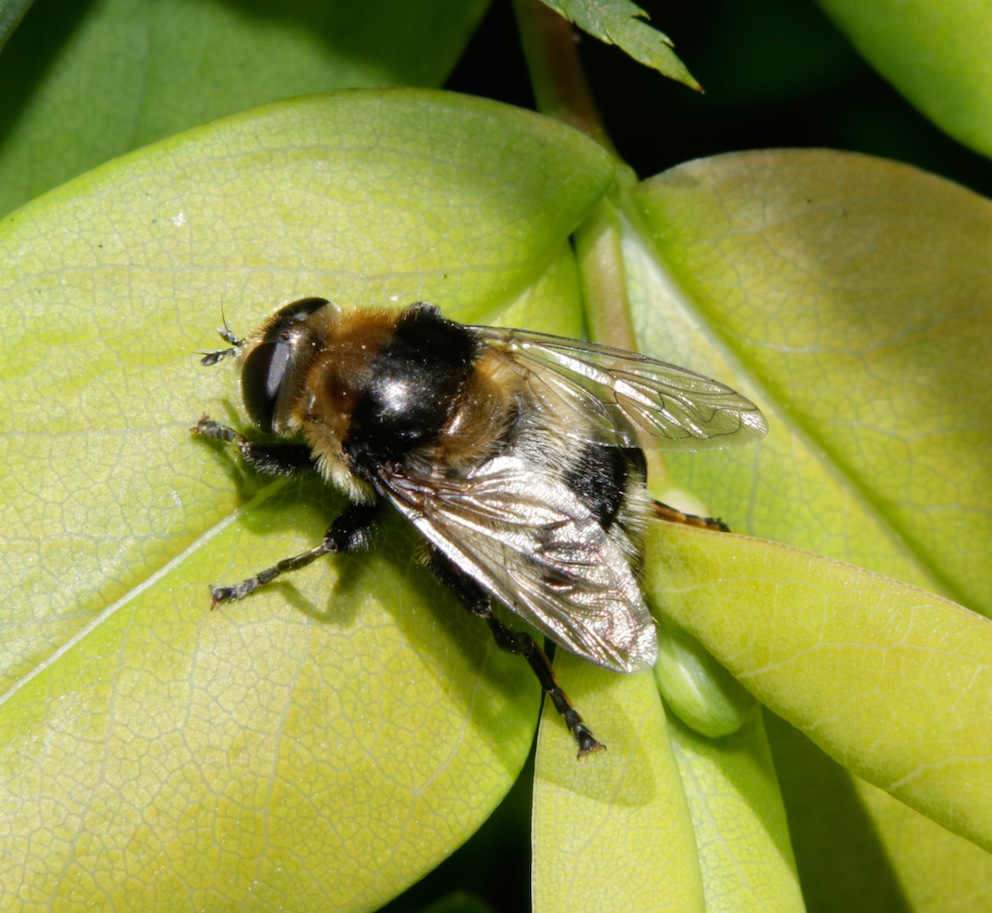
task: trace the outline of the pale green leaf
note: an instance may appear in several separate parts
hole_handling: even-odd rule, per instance
[[[760,399],[772,419],[771,435],[758,447],[671,459],[674,474],[709,503],[694,501],[671,479],[658,481],[660,495],[698,513],[714,510],[736,527],[798,540],[920,582],[988,600],[989,469],[979,456],[990,444],[988,363],[977,359],[988,322],[988,204],[970,193],[902,166],[851,156],[811,153],[764,153],[693,163],[632,189],[622,241],[624,288],[604,306],[629,306],[644,350],[729,381]],[[759,696],[819,739],[836,756],[936,819],[986,844],[989,834],[986,769],[970,781],[967,761],[988,745],[990,688],[974,667],[985,648],[971,642],[970,630],[986,631],[987,623],[921,591],[810,555],[801,571],[790,566],[791,551],[762,562],[766,590],[755,594],[746,563],[776,546],[697,531],[701,555],[713,540],[725,549],[707,560],[683,556],[672,540],[650,536],[646,580],[657,605],[684,625]],[[702,748],[682,753],[682,777],[701,859],[665,872],[669,878],[688,878],[701,865],[708,903],[798,908],[799,899],[774,780],[757,744],[742,745],[736,770],[719,741],[711,745],[690,735]],[[614,883],[649,883],[658,863],[643,851],[639,827],[611,808],[602,826],[583,834],[566,822],[578,789],[564,803],[538,779],[535,836],[536,894],[553,906],[562,889],[608,906],[601,880],[571,859],[588,845],[597,876],[613,866]],[[590,695],[575,700],[593,729],[612,749],[611,720],[629,730],[641,711],[617,680],[608,694],[625,694],[608,713],[590,711]],[[849,666],[806,663],[811,641],[829,623],[849,632],[853,617],[861,622],[848,644]],[[586,291],[594,302],[612,288],[609,267],[599,267],[602,286],[587,279],[611,243],[579,243]],[[969,852],[965,842],[943,841],[925,863],[942,885]],[[883,667],[865,684],[859,654],[896,657],[893,639],[915,634],[903,666]],[[773,828],[732,814],[718,821],[703,784],[712,783],[713,796],[733,795],[732,809],[759,809],[778,823]],[[685,607],[700,589],[718,622],[703,630]],[[913,625],[907,592],[917,596],[916,617],[935,605],[938,622]],[[827,585],[836,568],[876,587]],[[931,466],[943,459],[943,488],[913,468]],[[792,662],[760,664],[768,641]],[[759,850],[737,833],[779,834]],[[733,661],[745,646],[757,654],[753,668]],[[946,656],[944,622],[961,652]],[[613,224],[596,209],[597,238]],[[723,790],[713,766],[736,788]],[[887,739],[877,737],[876,716],[884,722]],[[961,391],[952,403],[942,391],[952,386]],[[885,442],[903,456],[894,465]],[[926,547],[906,548],[912,538],[924,539]],[[938,517],[931,508],[947,498]]]
[[[648,15],[631,0],[543,0],[547,6],[588,33],[608,44],[615,44],[636,60],[657,70],[665,75],[698,90],[699,85],[672,49],[672,42],[667,36],[647,23]]]
[[[318,483],[262,480],[187,430],[204,410],[244,427],[232,366],[200,367],[195,352],[214,347],[222,307],[229,325],[243,333],[285,297],[322,293],[349,307],[430,299],[458,319],[535,325],[566,334],[580,330],[579,292],[567,237],[612,181],[613,164],[596,144],[553,122],[504,106],[436,93],[399,90],[353,93],[283,103],[196,130],[112,163],[46,196],[0,222],[3,369],[0,573],[5,598],[0,766],[4,903],[131,909],[371,910],[431,869],[481,823],[505,793],[524,761],[536,721],[538,689],[521,659],[498,652],[483,625],[468,616],[414,561],[413,537],[393,523],[372,553],[319,563],[242,603],[209,613],[208,583],[234,581],[316,542],[343,502]]]
[[[81,5],[70,15],[55,15],[45,3],[25,19],[0,58],[0,123],[3,127],[0,149],[0,212],[5,212],[62,182],[117,155],[201,123],[282,98],[355,86],[440,85],[457,61],[486,6],[485,0],[434,0],[419,5],[400,0],[364,4],[346,0],[312,3],[307,0],[240,0],[232,3],[221,0],[107,0]]]
[[[739,730],[723,739],[709,739],[675,722],[669,727],[690,812],[703,878],[707,913],[746,913],[750,911],[797,913],[805,909],[774,765],[757,708],[752,708],[751,716]]]
[[[951,136],[987,156],[992,155],[992,59],[988,53],[992,42],[992,2],[988,0],[952,0],[936,3],[931,0],[876,0],[866,3],[855,0],[820,0],[820,4],[872,65],[914,105]]]
[[[556,665],[563,685],[608,749],[567,764],[572,746],[562,742],[558,717],[547,705],[539,737],[533,823],[535,911],[626,911],[631,909],[799,911],[803,909],[776,777],[756,712],[736,735],[717,740],[700,737],[677,722],[669,723],[648,675],[617,676],[564,654]]]
[[[992,847],[992,795],[986,786],[992,779],[992,622],[924,591],[857,568],[770,542],[670,527],[653,529],[648,548],[654,598],[663,598],[666,612],[694,635],[765,704],[809,735],[820,747],[857,774],[986,849]]]
[[[704,910],[702,880],[690,818],[674,756],[669,745],[664,711],[650,672],[620,676],[565,653],[555,664],[562,684],[607,750],[574,760],[575,745],[561,739],[562,726],[553,708],[546,704],[538,744],[533,823],[534,913],[597,911],[601,913],[626,913],[631,910],[669,910],[685,913]]]
[[[910,910],[916,913],[988,913],[992,908],[992,855],[876,788],[855,777],[825,755],[796,730],[773,715],[765,713],[779,777],[789,810],[790,830],[804,891],[810,909],[843,910],[852,913],[876,913],[881,910]]]
[[[635,228],[624,234],[626,294],[643,350],[728,381],[757,398],[771,418],[771,433],[758,447],[668,458],[673,476],[656,480],[656,494],[696,512],[718,513],[736,529],[783,539],[903,578],[987,611],[992,602],[992,587],[987,572],[992,531],[992,470],[986,456],[992,444],[992,377],[985,342],[992,333],[992,279],[988,257],[992,236],[989,202],[956,186],[894,163],[833,153],[771,152],[727,156],[685,165],[637,187],[628,213]],[[876,840],[895,880],[915,883],[914,898],[951,891],[965,870],[971,897],[989,896],[990,869],[973,864],[973,847],[957,837],[933,842],[930,852],[902,853],[900,832],[933,833],[934,826],[901,803],[901,816],[885,815],[861,796],[881,793],[856,782],[847,788],[862,805],[853,824],[870,832],[810,839],[806,867],[820,866],[819,881],[803,880],[813,902],[840,909],[818,895],[818,885],[840,885],[836,871],[848,857],[834,842]],[[954,820],[960,803],[953,777],[922,788],[912,801],[942,822]],[[873,732],[838,726],[833,751],[857,768],[876,747]],[[829,815],[836,801],[811,770],[795,778],[808,792],[795,820]],[[720,596],[741,637],[761,638],[750,626],[765,608],[734,601],[730,593]],[[934,705],[915,706],[915,690],[894,683],[891,711],[918,723]],[[876,896],[871,864],[847,872],[848,898]],[[823,695],[811,694],[800,661],[783,690],[830,702],[830,687],[822,680]],[[648,566],[660,607],[667,600],[663,567]],[[922,667],[943,648],[937,633],[916,656]],[[909,747],[887,758],[890,767],[918,762]],[[992,738],[986,716],[967,720],[988,743]],[[953,754],[962,733],[944,730],[944,748]],[[956,707],[956,691],[942,690],[948,709]]]
[[[669,458],[675,476],[736,530],[747,530],[840,558],[940,592],[978,611],[992,611],[992,577],[987,573],[992,530],[992,360],[987,357],[992,321],[992,203],[956,185],[896,163],[841,153],[782,151],[723,156],[682,166],[639,186],[635,198],[651,239],[628,244],[631,285],[639,336],[646,351],[730,382],[755,397],[770,419],[770,435],[756,447]]]

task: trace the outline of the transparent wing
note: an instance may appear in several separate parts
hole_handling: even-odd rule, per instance
[[[565,338],[515,329],[471,327],[483,342],[507,353],[518,366],[527,372],[527,380],[538,402],[558,416],[566,409],[585,418],[569,429],[564,422],[560,431],[579,435],[591,420],[621,446],[654,446],[668,450],[693,450],[714,449],[752,442],[767,433],[766,419],[754,403],[724,384],[683,368],[631,352]],[[632,432],[631,424],[645,435],[642,441]]]
[[[447,479],[438,474],[419,476],[384,473],[380,478],[386,496],[438,550],[497,599],[562,646],[584,658],[612,670],[627,672],[652,666],[658,657],[656,628],[626,558],[572,491],[550,474],[513,456],[502,456],[483,465],[466,477]]]

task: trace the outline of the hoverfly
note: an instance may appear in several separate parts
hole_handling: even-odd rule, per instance
[[[575,738],[580,756],[602,748],[560,687],[547,656],[528,634],[510,629],[492,612],[492,599],[502,603],[561,647],[613,671],[631,672],[653,666],[658,655],[657,632],[639,585],[642,531],[652,514],[725,529],[719,521],[687,516],[649,499],[642,443],[677,450],[709,449],[752,442],[766,434],[766,421],[754,403],[723,384],[683,368],[617,349],[523,330],[461,325],[442,317],[438,308],[421,302],[401,310],[369,309],[346,311],[319,297],[285,303],[243,341],[226,328],[219,331],[231,348],[206,354],[205,366],[233,355],[240,366],[242,399],[249,418],[262,431],[289,439],[277,444],[256,443],[204,416],[193,431],[235,445],[251,467],[277,476],[316,471],[352,501],[314,548],[279,562],[236,585],[210,587],[213,605],[243,598],[280,575],[304,567],[322,555],[352,551],[369,543],[377,519],[386,504],[407,519],[427,541],[430,567],[471,613],[487,622],[499,647],[524,656]]]

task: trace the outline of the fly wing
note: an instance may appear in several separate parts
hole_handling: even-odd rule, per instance
[[[767,430],[765,418],[754,403],[724,384],[684,368],[619,349],[524,330],[483,327],[471,327],[483,342],[507,353],[518,366],[527,372],[527,381],[536,399],[547,409],[560,415],[565,409],[583,418],[567,428],[562,422],[562,432],[579,434],[592,423],[620,446],[655,446],[669,451],[715,449],[751,442],[763,436]],[[631,425],[643,433],[643,440],[638,438]]]
[[[569,487],[548,472],[514,456],[502,456],[489,461],[465,477],[446,479],[435,474],[385,473],[380,477],[383,492],[436,549],[513,611],[567,649],[588,660],[615,671],[630,672],[653,665],[657,657],[657,636],[653,621],[627,559]]]

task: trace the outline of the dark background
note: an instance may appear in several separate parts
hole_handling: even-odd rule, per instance
[[[716,0],[694,4],[666,4],[653,0],[640,0],[652,23],[674,41],[676,52],[706,91],[702,95],[641,65],[618,49],[583,34],[579,40],[580,54],[607,130],[621,155],[644,178],[688,160],[726,152],[760,148],[821,147],[862,152],[905,162],[951,179],[992,197],[992,162],[944,135],[872,70],[812,0]],[[446,87],[527,107],[535,106],[509,0],[495,0]]]

